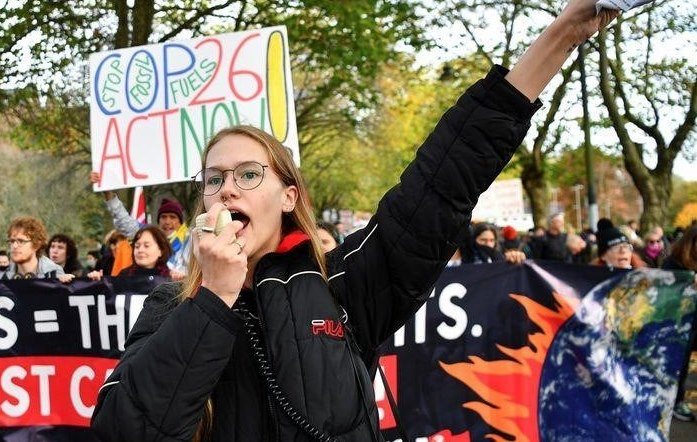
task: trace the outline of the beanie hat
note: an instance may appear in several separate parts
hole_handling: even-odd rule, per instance
[[[624,243],[629,243],[629,241],[625,235],[621,233],[619,229],[614,227],[600,230],[599,230],[597,234],[597,238],[598,256],[601,257],[612,247],[619,244]]]
[[[600,232],[598,231],[614,228],[614,225],[610,219],[606,218],[600,218],[597,223],[597,231]]]
[[[173,199],[164,198],[162,201],[157,213],[158,222],[160,217],[164,213],[172,213],[176,215],[179,219],[180,223],[183,223],[183,208],[181,204],[177,201]]]
[[[507,240],[511,241],[516,239],[517,237],[517,232],[515,228],[509,225],[502,228],[502,235],[505,240]]]

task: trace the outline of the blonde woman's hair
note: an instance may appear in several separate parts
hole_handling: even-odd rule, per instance
[[[295,186],[299,192],[294,209],[290,212],[282,214],[282,234],[286,234],[296,229],[300,230],[310,238],[313,256],[319,267],[322,274],[326,277],[326,263],[320,240],[316,232],[315,219],[309,197],[308,190],[299,171],[294,162],[289,150],[272,136],[257,128],[250,126],[237,126],[221,130],[210,139],[202,155],[202,168],[206,167],[207,156],[213,146],[227,136],[234,135],[243,135],[259,143],[266,152],[270,161],[269,166],[285,186]],[[184,282],[183,290],[180,296],[180,301],[193,296],[200,286],[202,273],[200,265],[195,258],[192,251],[190,257],[187,277]],[[199,197],[193,218],[205,212],[203,197]]]

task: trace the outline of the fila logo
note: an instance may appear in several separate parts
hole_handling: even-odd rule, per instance
[[[311,321],[312,327],[312,331],[313,335],[318,335],[323,334],[331,337],[338,338],[343,338],[344,334],[344,330],[343,325],[340,321],[336,321],[329,319],[316,319]]]

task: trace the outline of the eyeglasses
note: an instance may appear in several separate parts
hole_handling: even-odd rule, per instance
[[[265,169],[269,165],[263,165],[255,161],[243,162],[233,169],[220,170],[216,168],[207,168],[202,170],[192,178],[194,185],[198,192],[205,196],[211,196],[217,193],[222,187],[226,178],[226,174],[231,172],[236,186],[242,190],[252,190],[259,186],[263,181]]]
[[[627,251],[632,252],[634,247],[630,244],[626,243],[621,243],[613,246],[608,250],[615,252],[622,252]]]
[[[29,239],[23,239],[19,238],[11,239],[7,238],[7,243],[10,247],[13,246],[21,246],[33,242]]]

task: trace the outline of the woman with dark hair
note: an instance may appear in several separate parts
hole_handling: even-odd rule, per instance
[[[170,270],[166,264],[172,253],[172,249],[169,242],[160,228],[153,225],[148,225],[139,229],[133,237],[132,253],[133,264],[121,270],[118,276],[134,276],[138,275],[159,276],[170,276]]]
[[[340,242],[340,236],[338,230],[334,224],[326,222],[322,220],[317,220],[317,232],[322,248],[325,253],[330,251],[336,248]]]
[[[689,270],[697,272],[697,226],[692,226],[686,230],[678,241],[672,245],[670,254],[664,261],[662,268],[669,270]],[[684,399],[685,395],[685,384],[689,370],[689,364],[692,351],[697,351],[697,313],[693,317],[690,340],[687,347],[684,362],[680,372],[676,401],[673,411],[673,416],[677,419],[684,421],[691,421],[695,420],[695,416],[690,409]]]
[[[150,294],[128,338],[122,359],[100,390],[91,426],[104,441],[168,440],[197,441],[381,441],[371,374],[377,363],[377,348],[420,309],[456,247],[455,239],[469,219],[476,200],[509,161],[529,128],[529,119],[540,105],[536,97],[559,69],[574,48],[617,14],[610,12],[595,13],[596,0],[572,0],[510,72],[498,66],[465,93],[445,115],[400,178],[400,182],[383,197],[367,226],[349,235],[341,245],[325,255],[318,240],[314,215],[303,179],[288,150],[272,136],[256,128],[240,126],[222,130],[212,137],[202,155],[202,168],[194,183],[201,197],[194,215],[205,214],[193,237],[193,255],[185,284],[162,284]],[[231,216],[232,222],[216,230],[220,213]]]
[[[462,263],[472,263],[477,264],[486,263],[503,262],[520,263],[526,259],[525,253],[516,249],[509,249],[502,253],[498,248],[498,234],[495,226],[488,223],[477,223],[472,228],[470,235],[465,235],[465,240],[460,249],[462,255],[461,260]]]
[[[66,274],[71,274],[77,277],[83,276],[83,269],[78,258],[78,250],[75,241],[67,235],[59,233],[53,235],[49,240],[46,249],[46,253],[53,262],[61,266]]]

